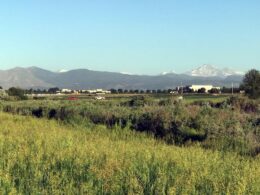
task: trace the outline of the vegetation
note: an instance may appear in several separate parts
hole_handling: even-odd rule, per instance
[[[209,93],[214,94],[219,94],[220,92],[220,90],[216,88],[211,88],[213,89],[209,90]]]
[[[88,127],[63,125],[55,121],[34,119],[30,117],[23,117],[0,113],[0,156],[0,194],[7,194],[256,194],[260,192],[260,158],[241,157],[233,153],[226,153],[201,149],[199,146],[183,147],[170,146],[158,141],[147,135],[133,132],[126,128],[115,127],[109,130],[106,127],[89,123]]]
[[[241,88],[245,90],[246,94],[250,97],[256,99],[260,97],[260,72],[257,70],[254,69],[247,72],[245,76],[243,82],[241,86]]]
[[[254,100],[239,96],[205,95],[185,95],[183,100],[176,95],[141,95],[133,96],[117,95],[107,96],[107,100],[97,101],[88,96],[84,99],[71,101],[66,98],[53,100],[53,99],[14,101],[0,101],[0,194],[255,194],[260,193],[260,119],[259,100]]]
[[[53,87],[55,88],[50,88],[48,89],[48,93],[53,94],[57,93],[57,91],[61,90],[57,87]]]
[[[7,90],[7,94],[10,96],[14,96],[15,97],[19,100],[26,100],[27,98],[27,96],[25,96],[25,90],[18,88],[12,87]]]
[[[206,93],[206,89],[204,88],[202,88],[198,90],[198,93]]]
[[[222,151],[232,151],[242,155],[257,156],[260,152],[260,129],[259,122],[260,118],[259,109],[259,101],[238,97],[233,97],[219,101],[215,101],[212,97],[205,100],[188,101],[187,103],[183,102],[176,97],[160,98],[154,98],[150,96],[137,96],[135,97],[104,101],[84,100],[73,101],[63,100],[56,101],[50,100],[7,102],[2,102],[1,109],[5,112],[16,114],[34,116],[38,118],[42,118],[55,119],[67,124],[87,126],[89,123],[105,125],[109,128],[117,126],[151,134],[158,139],[163,139],[167,144],[184,145],[192,145],[198,143],[205,148]],[[194,98],[189,96],[186,98]]]

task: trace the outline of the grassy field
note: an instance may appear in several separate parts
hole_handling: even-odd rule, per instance
[[[231,96],[229,95],[218,95],[204,94],[200,95],[196,94],[197,95],[184,95],[184,102],[187,103],[192,103],[196,101],[210,101],[215,103],[224,101],[229,97]]]
[[[144,93],[146,94],[111,94],[101,95],[107,98],[105,99],[119,101],[126,100],[132,97],[137,96],[143,96],[153,98],[153,99],[159,101],[157,100],[168,98],[176,98],[180,96],[180,95],[173,94],[175,95],[169,94],[148,94]],[[189,103],[191,103],[195,101],[205,101],[220,102],[225,100],[232,95],[228,94],[223,94],[225,95],[219,94],[215,95],[209,94],[185,94],[183,95],[184,99],[184,102]],[[70,97],[76,97],[81,100],[94,100],[96,95],[84,94],[78,94],[74,95],[69,95],[55,96],[57,95],[49,96],[45,97],[45,99],[54,100],[65,100],[69,98]]]
[[[99,101],[92,99],[80,99],[75,101],[65,100],[52,100],[48,99],[44,100],[6,101],[0,101],[0,111],[15,114],[40,118],[54,119],[62,122],[66,124],[88,126],[88,124],[105,125],[109,128],[117,126],[121,127],[122,129],[127,128],[141,132],[147,132],[154,135],[157,138],[165,141],[169,144],[182,145],[190,145],[190,142],[194,143],[199,142],[202,147],[216,150],[235,151],[242,155],[248,155],[255,156],[260,153],[260,118],[259,101],[249,99],[241,97],[211,96],[213,95],[194,95],[184,96],[184,101],[180,101],[174,96],[156,96],[112,97],[105,100]]]
[[[256,194],[260,193],[260,158],[242,157],[233,153],[226,153],[201,149],[195,146],[185,148],[167,145],[145,134],[132,132],[128,129],[123,130],[119,128],[108,129],[103,126],[90,124],[86,127],[65,126],[56,121],[43,119],[37,119],[0,113],[0,190],[1,194],[85,194]]]
[[[184,101],[178,101],[177,96],[157,95],[122,96],[110,96],[105,100],[97,101],[90,97],[72,101],[65,99],[49,99],[17,101],[0,101],[0,194],[260,194],[260,122],[259,101],[240,97],[201,95],[192,95],[184,96]]]

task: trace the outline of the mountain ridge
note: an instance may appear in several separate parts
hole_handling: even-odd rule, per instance
[[[76,89],[87,89],[98,88],[109,89],[113,88],[134,89],[163,89],[174,88],[181,85],[201,84],[211,84],[217,86],[231,86],[232,82],[235,86],[238,86],[242,80],[242,75],[237,74],[223,75],[213,74],[207,77],[198,75],[196,76],[183,73],[179,74],[173,72],[157,75],[141,75],[127,74],[115,72],[103,71],[97,71],[86,69],[77,69],[58,72],[49,71],[35,66],[26,68],[18,67],[6,70],[0,70],[0,86],[7,88],[11,87],[32,88],[47,88],[54,87]]]

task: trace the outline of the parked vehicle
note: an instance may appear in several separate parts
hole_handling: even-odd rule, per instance
[[[106,98],[102,96],[96,96],[95,99],[98,100],[104,100]]]

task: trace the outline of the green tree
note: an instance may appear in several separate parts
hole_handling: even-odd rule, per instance
[[[212,88],[210,91],[209,89],[209,93],[213,94],[217,94],[220,93],[220,90],[216,88]]]
[[[245,90],[246,96],[247,94],[250,98],[254,98],[255,99],[260,97],[260,74],[258,70],[252,69],[246,73],[244,77],[243,82],[240,87],[241,87],[241,89]]]
[[[157,93],[159,94],[163,92],[162,91],[161,89],[157,89]]]
[[[53,87],[55,88],[50,88],[48,89],[48,93],[54,94],[61,89],[57,88],[59,87]]]
[[[204,88],[202,88],[198,90],[198,93],[206,93],[206,89]]]
[[[8,89],[7,92],[9,96],[15,96],[22,100],[28,99],[27,98],[27,96],[25,96],[25,90],[18,88],[12,87]]]
[[[133,88],[132,90],[131,88],[129,91],[130,94],[133,94],[134,92]]]
[[[116,90],[119,92],[117,93],[123,93],[123,91],[125,90],[121,89]]]
[[[139,93],[139,90],[137,89],[133,91],[135,92],[133,93]]]
[[[112,94],[116,94],[117,93],[117,89],[112,89],[114,88],[110,89],[110,90]]]

